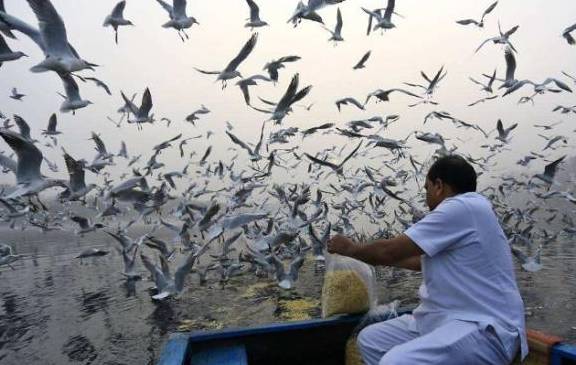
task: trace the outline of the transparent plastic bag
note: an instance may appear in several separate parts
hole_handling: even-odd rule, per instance
[[[338,255],[328,255],[327,262],[322,291],[322,317],[325,318],[338,314],[350,314],[367,312],[375,306],[376,302],[374,275],[372,267],[360,261],[351,258]]]

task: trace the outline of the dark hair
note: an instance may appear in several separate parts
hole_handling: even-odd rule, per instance
[[[462,157],[458,155],[450,155],[441,157],[434,162],[428,171],[427,178],[432,181],[439,179],[443,182],[451,187],[454,192],[458,194],[476,191],[477,183],[477,175],[473,167]]]

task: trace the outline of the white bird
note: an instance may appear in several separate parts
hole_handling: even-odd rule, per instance
[[[250,16],[249,20],[245,25],[245,27],[253,28],[266,26],[269,24],[266,22],[261,20],[259,16],[259,8],[257,4],[252,0],[246,0],[247,3],[250,9]]]
[[[41,173],[41,165],[43,161],[43,156],[41,151],[30,141],[23,137],[19,134],[9,130],[0,130],[0,135],[17,155],[16,180],[17,185],[15,190],[6,196],[6,198],[13,199],[23,196],[34,195],[42,191],[52,187],[59,186],[65,188],[67,187],[65,182],[61,180],[51,179],[45,178]]]
[[[261,130],[260,138],[254,149],[251,148],[245,143],[229,131],[226,131],[226,133],[232,141],[234,143],[249,152],[251,162],[252,161],[257,161],[261,159],[260,150],[262,146],[264,131],[265,122],[263,124]]]
[[[132,101],[127,98],[123,92],[121,92],[122,97],[127,107],[134,118],[132,119],[128,118],[128,123],[137,123],[139,128],[141,128],[141,124],[146,123],[154,123],[154,114],[148,115],[153,106],[151,94],[149,88],[146,88],[144,92],[142,97],[141,106],[137,107]]]
[[[66,100],[61,104],[60,111],[65,113],[70,111],[74,114],[77,109],[81,109],[93,103],[92,102],[81,98],[78,85],[71,75],[70,73],[58,73],[63,83],[66,95],[60,93],[58,94]]]
[[[341,13],[339,7],[337,10],[337,19],[336,24],[334,30],[332,30],[326,27],[323,28],[327,30],[327,31],[331,33],[331,38],[330,36],[329,41],[333,41],[336,43],[335,44],[340,41],[344,41],[344,40],[341,33],[343,25],[343,22]]]
[[[78,71],[85,69],[93,69],[96,65],[81,59],[77,52],[69,43],[67,38],[67,34],[64,22],[50,1],[51,0],[27,0],[35,15],[39,24],[39,30],[34,28],[26,23],[17,18],[0,11],[0,21],[6,24],[12,29],[23,33],[32,39],[40,48],[44,53],[46,59],[31,68],[31,72],[42,72],[51,71],[68,73]]]
[[[14,87],[11,91],[11,95],[9,97],[15,100],[21,101],[23,97],[27,96],[26,95],[18,92],[17,90],[18,89]]]
[[[545,182],[550,186],[554,183],[554,178],[558,168],[558,164],[562,163],[566,156],[562,156],[562,157],[552,162],[545,166],[544,173],[540,174],[535,174],[533,177],[541,180]]]
[[[466,25],[473,24],[480,28],[484,28],[484,18],[494,10],[498,3],[498,1],[492,3],[483,13],[479,22],[474,19],[465,19],[456,21],[456,23],[460,24],[461,25]]]
[[[155,300],[162,300],[170,296],[174,296],[179,294],[183,291],[185,278],[190,272],[198,257],[197,252],[192,252],[178,267],[173,277],[172,277],[167,259],[163,256],[159,256],[161,263],[161,268],[156,267],[148,257],[141,253],[141,258],[144,265],[151,274],[156,286],[157,294],[151,297]]]
[[[54,113],[50,116],[49,120],[48,125],[46,129],[42,131],[42,135],[49,136],[55,136],[60,134],[63,132],[58,131],[57,128],[57,118],[56,113]]]
[[[237,82],[236,84],[241,90],[243,94],[246,105],[250,105],[250,101],[249,86],[253,86],[257,85],[257,81],[260,80],[269,82],[272,80],[271,79],[265,76],[261,75],[254,75],[247,78],[245,78]]]
[[[89,192],[97,187],[97,185],[93,184],[86,185],[85,178],[84,163],[77,161],[64,151],[63,150],[65,162],[69,176],[69,181],[68,188],[60,194],[59,198],[69,201],[74,201],[85,197]]]
[[[236,57],[230,61],[226,67],[221,71],[206,71],[196,68],[195,69],[199,72],[206,74],[214,74],[218,75],[216,82],[217,81],[222,81],[222,88],[226,88],[226,81],[238,77],[242,77],[241,73],[237,69],[240,64],[244,61],[253,50],[257,42],[258,37],[258,33],[254,33],[250,38],[245,44]]]
[[[542,246],[539,246],[534,254],[535,255],[530,256],[525,253],[519,249],[511,245],[511,250],[514,255],[520,262],[522,268],[526,271],[531,272],[535,272],[539,271],[544,267],[541,263],[541,252]]]
[[[503,125],[502,121],[499,119],[497,122],[497,129],[498,135],[496,139],[504,143],[508,143],[509,141],[508,137],[509,137],[510,132],[515,129],[518,125],[518,123],[515,123],[507,128],[504,128]]]
[[[99,223],[92,224],[90,220],[84,217],[80,216],[72,216],[70,219],[79,225],[80,229],[75,232],[75,234],[82,236],[87,233],[93,232],[97,230],[105,227],[103,224]]]
[[[499,36],[494,37],[484,40],[476,50],[475,53],[476,53],[487,43],[491,41],[495,44],[500,44],[507,45],[515,52],[517,52],[513,45],[512,44],[509,39],[511,35],[515,33],[518,29],[519,27],[518,25],[513,27],[509,30],[505,32],[502,32],[501,27],[499,22],[498,24]]]
[[[22,57],[28,57],[24,52],[18,51],[15,52],[11,50],[7,43],[2,35],[0,35],[0,68],[4,62],[14,61],[19,59]]]
[[[113,9],[111,14],[106,17],[102,26],[106,27],[110,26],[114,29],[115,35],[115,43],[118,44],[118,27],[123,26],[134,25],[131,21],[125,19],[123,13],[126,5],[126,1],[124,0],[117,3]]]
[[[170,19],[169,21],[162,25],[162,27],[167,28],[173,28],[177,30],[178,34],[182,41],[184,41],[182,34],[188,39],[190,38],[184,30],[190,28],[194,24],[199,24],[197,20],[193,17],[188,17],[186,12],[187,0],[173,0],[173,6],[171,6],[165,2],[161,0],[156,1],[168,12]]]
[[[340,112],[341,109],[341,105],[352,105],[356,106],[359,110],[364,110],[364,105],[352,97],[348,97],[336,100],[335,104]]]
[[[371,11],[364,8],[361,9],[369,15],[368,35],[370,32],[370,30],[373,19],[376,19],[376,23],[372,29],[374,31],[381,29],[385,30],[392,29],[396,27],[394,23],[393,23],[391,19],[393,14],[394,14],[395,0],[388,0],[387,5],[384,11],[384,14],[382,15],[379,8],[377,11]]]

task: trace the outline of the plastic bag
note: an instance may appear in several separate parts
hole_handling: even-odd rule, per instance
[[[374,276],[372,267],[360,261],[351,258],[338,255],[329,255],[327,258],[327,263],[322,292],[322,317],[325,318],[338,314],[344,314],[363,313],[368,311],[376,305],[376,298],[374,286]]]

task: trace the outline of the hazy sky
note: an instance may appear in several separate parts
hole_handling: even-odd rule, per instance
[[[252,100],[258,105],[257,95],[277,101],[284,92],[292,75],[299,71],[302,86],[310,84],[314,86],[304,104],[315,103],[310,111],[297,107],[281,126],[305,128],[327,122],[344,123],[377,115],[400,114],[402,118],[382,135],[392,138],[403,138],[413,130],[440,132],[463,151],[477,154],[485,140],[478,132],[455,129],[449,122],[435,120],[422,126],[423,117],[432,110],[444,110],[464,120],[479,123],[484,129],[492,130],[500,117],[506,125],[518,122],[510,148],[499,162],[498,170],[506,170],[530,149],[541,149],[545,143],[532,124],[565,120],[553,133],[573,134],[575,117],[551,113],[553,106],[576,104],[573,94],[549,94],[536,98],[536,105],[517,105],[518,97],[530,94],[528,87],[508,97],[473,107],[465,106],[485,94],[467,78],[498,69],[499,76],[505,72],[503,47],[489,43],[476,55],[473,50],[486,38],[497,35],[497,20],[505,30],[515,25],[521,26],[511,39],[518,51],[516,78],[541,81],[548,77],[562,77],[560,70],[576,74],[576,47],[568,45],[561,36],[562,29],[576,22],[576,2],[572,0],[532,0],[522,1],[502,0],[487,18],[484,29],[456,25],[455,19],[478,18],[491,1],[466,2],[454,0],[397,0],[396,9],[404,18],[395,17],[396,29],[384,33],[376,32],[366,37],[367,17],[360,7],[372,9],[386,6],[383,0],[347,0],[339,5],[344,19],[343,34],[345,41],[336,46],[328,42],[329,33],[318,24],[306,21],[296,28],[286,22],[298,1],[278,0],[259,0],[260,14],[271,26],[258,29],[259,39],[254,51],[239,69],[246,76],[259,73],[266,62],[287,55],[298,55],[303,58],[281,70],[279,83],[251,88]],[[210,143],[215,145],[214,158],[224,158],[231,143],[224,133],[225,121],[231,121],[239,138],[255,142],[262,122],[267,116],[247,107],[234,81],[223,91],[214,76],[197,73],[192,67],[220,70],[235,56],[252,33],[243,25],[250,11],[243,0],[189,1],[187,10],[201,23],[188,30],[191,39],[183,43],[174,30],[160,27],[167,19],[167,13],[154,0],[128,0],[124,16],[136,25],[120,28],[119,45],[115,45],[112,28],[102,28],[102,23],[117,1],[103,0],[52,0],[66,24],[69,39],[83,58],[100,65],[93,74],[109,84],[113,91],[112,98],[93,85],[80,83],[81,95],[95,103],[73,115],[58,113],[60,129],[65,133],[58,140],[75,158],[93,159],[93,144],[88,139],[92,130],[100,134],[110,150],[117,152],[121,139],[127,142],[130,154],[144,153],[143,162],[149,157],[150,146],[182,132],[186,138],[211,130],[216,134],[209,140],[200,139],[190,142],[189,151],[196,149],[200,155]],[[51,113],[58,111],[62,99],[55,93],[63,90],[59,77],[51,72],[36,74],[28,70],[44,57],[35,44],[21,33],[18,41],[8,40],[10,48],[26,52],[31,57],[7,63],[0,69],[0,111],[7,115],[18,114],[30,123],[33,137],[39,138]],[[423,105],[411,109],[406,106],[415,100],[401,94],[392,94],[392,103],[370,104],[364,112],[345,105],[339,114],[333,102],[340,97],[353,96],[362,101],[371,90],[403,87],[402,82],[421,82],[420,69],[432,76],[443,64],[449,73],[434,96],[439,106]],[[146,86],[150,88],[154,103],[153,112],[157,118],[168,117],[174,121],[169,129],[162,123],[146,125],[142,131],[129,124],[117,129],[105,117],[120,118],[116,111],[122,104],[119,90],[129,95],[138,92],[137,105]],[[293,141],[304,151],[313,152],[335,143],[342,145],[348,142],[344,137],[318,136],[300,141],[300,137]],[[37,22],[27,3],[21,0],[5,0],[7,12],[37,26]],[[60,173],[55,174],[43,169],[47,175],[66,177],[60,150],[42,147],[46,156],[60,165]],[[198,108],[203,103],[212,111],[193,126],[184,121],[186,115]],[[319,11],[327,26],[334,28],[337,6],[330,6]],[[173,151],[162,155],[162,160],[171,170],[185,166]],[[354,72],[352,67],[368,49],[373,51],[365,69]],[[12,86],[27,95],[21,102],[8,98]],[[434,148],[413,139],[411,143],[428,155]],[[571,148],[550,153],[550,158],[573,152]],[[14,177],[2,175],[0,182],[12,182]],[[0,141],[0,150],[8,151],[9,147]],[[531,168],[540,169],[544,163],[536,162]]]

